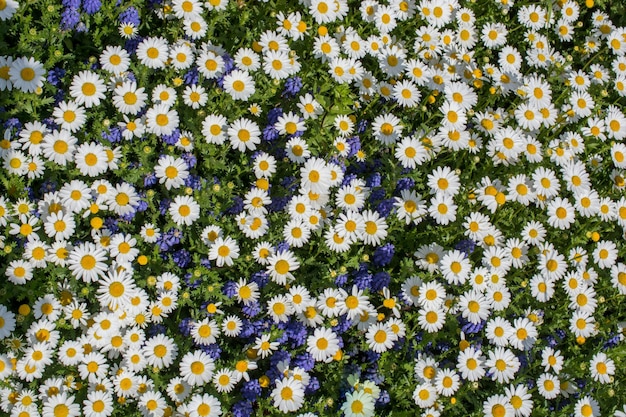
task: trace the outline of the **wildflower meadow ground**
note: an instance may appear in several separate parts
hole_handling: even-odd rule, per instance
[[[92,417],[405,416],[451,417],[626,416],[626,243],[626,10],[619,1],[593,0],[267,0],[0,0],[0,414],[12,417]]]

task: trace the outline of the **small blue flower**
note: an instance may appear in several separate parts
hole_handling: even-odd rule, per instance
[[[374,252],[373,257],[373,261],[374,265],[379,266],[384,266],[388,265],[391,261],[395,253],[395,249],[394,245],[390,243],[387,243],[382,246],[377,247]]]
[[[61,17],[61,28],[65,30],[71,30],[75,28],[78,24],[80,20],[80,13],[76,8],[68,7],[63,10]]]
[[[92,15],[96,13],[100,10],[101,6],[101,1],[99,0],[83,0],[83,8],[86,13],[90,15]]]
[[[252,402],[248,401],[242,401],[234,404],[232,408],[232,412],[234,417],[250,417],[253,413],[253,411]]]
[[[283,92],[282,91],[282,96],[287,97],[295,97],[301,89],[303,85],[301,77],[291,77],[286,80]]]
[[[135,25],[135,28],[139,26],[141,22],[140,18],[139,13],[136,8],[131,6],[125,10],[119,15],[118,19],[120,23],[129,23]]]
[[[411,178],[404,177],[399,179],[396,186],[395,193],[398,194],[402,191],[404,190],[408,190],[414,187],[415,183]]]

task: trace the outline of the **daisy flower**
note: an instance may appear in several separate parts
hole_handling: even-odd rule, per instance
[[[238,302],[248,305],[257,301],[259,297],[259,290],[258,285],[254,282],[248,283],[244,278],[240,278],[235,287],[235,292]]]
[[[86,115],[84,109],[73,101],[62,101],[54,108],[52,116],[55,118],[55,122],[63,129],[67,130],[73,133],[81,129],[86,121]]]
[[[46,71],[43,64],[31,57],[19,57],[10,63],[8,74],[12,86],[24,92],[32,93],[42,88]],[[8,0],[11,2],[6,4],[13,4],[12,0]]]
[[[178,347],[174,340],[171,338],[162,334],[155,335],[157,336],[152,337],[146,341],[141,351],[145,356],[147,363],[151,366],[159,368],[169,367],[174,361],[178,352]]]
[[[230,124],[230,126],[227,131],[229,140],[232,148],[241,152],[245,152],[247,150],[255,150],[257,145],[261,142],[260,136],[261,132],[257,123],[245,118],[239,118]]]
[[[288,159],[292,162],[298,163],[302,163],[306,161],[311,155],[308,145],[302,138],[294,137],[289,139],[285,145],[285,149]]]
[[[271,394],[273,401],[273,405],[278,408],[281,412],[285,413],[298,410],[302,405],[304,401],[304,388],[302,383],[293,377],[285,378],[276,381],[276,385]]]
[[[110,271],[99,283],[99,287],[97,291],[97,296],[98,300],[102,306],[113,308],[128,306],[135,291],[136,285],[130,274],[125,271],[118,272],[116,271]]]
[[[156,135],[163,136],[172,134],[174,130],[179,126],[179,119],[178,112],[165,104],[161,103],[149,108],[146,113],[146,126],[148,131]]]
[[[327,328],[316,328],[311,336],[307,337],[307,350],[317,362],[329,362],[339,349],[339,344],[337,335],[331,330]]]
[[[172,106],[175,102],[177,98],[177,94],[174,89],[163,84],[159,84],[152,90],[151,97],[154,104],[162,104],[168,108]]]
[[[540,395],[547,399],[554,399],[559,395],[560,391],[560,381],[558,377],[549,373],[544,373],[539,376],[536,382],[537,388]]]
[[[155,176],[159,179],[159,183],[164,184],[167,190],[179,188],[184,185],[185,181],[189,175],[188,167],[185,161],[181,158],[175,158],[169,155],[164,155],[159,160],[155,167]]]
[[[428,309],[424,308],[419,310],[419,315],[418,322],[421,328],[425,330],[429,333],[433,333],[439,331],[444,326],[445,322],[445,312],[441,306],[433,308]]]
[[[202,123],[202,133],[205,139],[208,143],[219,144],[217,145],[224,143],[226,137],[226,133],[228,125],[227,119],[221,115],[211,114],[206,117]]]
[[[206,104],[208,100],[208,96],[205,89],[203,87],[196,84],[196,85],[187,86],[183,93],[183,100],[185,104],[193,109],[198,109]]]
[[[237,382],[237,380],[233,371],[226,368],[222,368],[214,373],[212,381],[217,391],[221,393],[227,393],[231,392]]]
[[[222,331],[226,336],[233,337],[237,337],[242,329],[242,321],[238,317],[233,315],[228,315],[222,323]]]
[[[159,69],[165,67],[168,56],[168,43],[166,39],[162,37],[147,37],[141,41],[137,47],[136,54],[141,64],[151,69]]]
[[[263,336],[255,338],[255,344],[253,345],[253,349],[256,349],[257,353],[261,358],[265,358],[271,355],[274,351],[278,349],[279,343],[275,341],[270,343],[270,335],[266,334],[261,335]]]
[[[231,95],[233,99],[238,100],[247,101],[255,92],[255,85],[254,81],[247,71],[234,70],[224,77],[223,83],[225,91]]]
[[[436,400],[438,399],[438,395],[434,386],[429,382],[424,382],[417,385],[413,392],[412,396],[417,406],[423,409],[430,407],[435,404]]]
[[[429,158],[427,150],[421,142],[413,136],[409,136],[402,139],[397,145],[394,155],[399,161],[403,167],[413,169],[427,161]]]
[[[392,348],[397,338],[395,334],[387,324],[377,323],[368,327],[366,335],[366,341],[368,344],[369,348],[378,353],[384,352]]]
[[[618,252],[616,244],[612,241],[602,240],[596,246],[592,254],[594,262],[602,269],[606,269],[610,268],[614,266],[616,261]]]
[[[502,383],[509,383],[515,376],[515,374],[519,369],[521,365],[518,358],[513,354],[511,350],[500,347],[496,347],[494,350],[489,352],[488,358],[485,362],[485,366],[488,368],[493,380]]]
[[[446,225],[456,220],[456,214],[457,206],[452,197],[442,193],[440,194],[436,194],[430,201],[430,206],[428,209],[430,216],[438,223],[436,224]]]
[[[285,285],[289,279],[290,282],[294,277],[291,272],[299,268],[300,264],[294,254],[290,250],[285,251],[279,251],[275,254],[269,256],[268,261],[267,272],[272,280],[273,281],[280,285]]]
[[[200,350],[188,351],[181,359],[180,364],[180,377],[191,386],[196,386],[205,384],[211,380],[215,366],[213,359],[207,354]]]
[[[106,262],[107,258],[106,251],[92,243],[88,242],[75,246],[69,254],[68,267],[76,279],[81,279],[86,282],[94,282],[105,276],[107,268]]]
[[[305,120],[310,119],[317,119],[319,115],[323,114],[323,107],[311,94],[307,93],[300,96],[297,105],[298,108],[301,112],[302,116]]]
[[[331,181],[331,175],[329,167],[323,159],[314,157],[308,159],[300,169],[301,184],[303,188],[314,193],[319,194],[327,192],[330,187]]]
[[[182,196],[178,195],[170,205],[168,211],[174,222],[178,225],[182,225],[191,226],[200,216],[200,205],[194,200],[192,196]]]
[[[131,213],[135,211],[135,207],[139,205],[140,199],[134,188],[128,183],[123,182],[117,184],[106,196],[106,203],[110,209],[119,215],[123,215]]]
[[[106,162],[109,159],[105,148],[97,143],[91,142],[89,143],[83,143],[77,147],[74,156],[74,161],[81,174],[90,177],[96,177],[104,173],[108,170],[108,166]]]
[[[279,116],[277,120],[274,124],[274,128],[282,135],[293,135],[299,132],[303,132],[307,130],[307,129],[303,120],[301,120],[299,116],[290,111]]]
[[[399,123],[402,121],[392,114],[388,113],[377,116],[372,123],[373,134],[375,139],[386,145],[389,145],[395,142],[403,130],[403,126]]]
[[[68,130],[55,130],[50,133],[48,133],[44,136],[41,148],[44,157],[51,161],[63,166],[64,166],[69,162],[73,161],[77,140]]]
[[[457,358],[457,368],[461,374],[462,377],[470,381],[478,381],[484,376],[486,371],[483,366],[484,358],[481,350],[474,347],[468,347],[460,352]]]
[[[209,250],[208,256],[210,260],[215,260],[218,267],[221,267],[225,265],[229,266],[233,266],[233,260],[239,258],[239,247],[236,241],[228,236],[225,239],[221,237],[216,238],[213,244]]]
[[[76,104],[83,105],[87,108],[99,105],[101,100],[105,98],[106,86],[105,84],[96,73],[89,71],[82,71],[73,78],[70,88],[70,94],[75,100]]]
[[[142,226],[140,231],[140,235],[146,243],[153,243],[157,242],[161,235],[160,229],[151,223],[147,223]]]
[[[515,411],[513,407],[510,403],[508,399],[505,395],[491,395],[487,400],[483,402],[483,415],[486,417],[515,417]]]
[[[233,58],[235,63],[241,70],[248,71],[249,74],[259,69],[261,65],[259,56],[254,50],[250,48],[245,47],[237,50]]]
[[[262,67],[264,71],[270,78],[279,80],[287,78],[291,75],[294,69],[289,55],[287,51],[274,51],[270,50],[264,54],[263,65]]]
[[[436,390],[438,394],[448,397],[452,396],[458,389],[460,385],[460,379],[458,374],[454,370],[450,369],[442,369],[436,374],[434,381],[434,385]]]
[[[107,46],[100,55],[99,61],[103,69],[116,75],[124,73],[128,70],[130,63],[130,56],[126,50],[119,46]]]

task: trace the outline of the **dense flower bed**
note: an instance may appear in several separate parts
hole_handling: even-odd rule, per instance
[[[592,1],[338,0],[263,1],[165,0],[103,2],[99,0],[0,0],[0,119],[2,123],[0,185],[0,410],[10,417],[203,416],[297,415],[302,416],[626,416],[624,325],[626,284],[626,144],[626,20],[622,7]]]

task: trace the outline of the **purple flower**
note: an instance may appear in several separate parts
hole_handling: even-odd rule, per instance
[[[79,9],[80,7],[80,0],[62,0],[61,3],[64,7]]]
[[[101,134],[102,138],[108,141],[113,144],[113,143],[117,143],[121,141],[122,140],[122,136],[121,131],[118,127],[111,127],[108,132],[103,131]]]
[[[109,217],[105,219],[104,224],[106,228],[114,234],[118,232],[119,230],[118,224],[117,220],[111,217]]]
[[[180,249],[172,254],[172,258],[176,265],[180,267],[180,268],[184,268],[188,266],[190,264],[191,260],[191,256],[190,252],[184,249]]]
[[[193,189],[194,190],[198,190],[202,187],[201,183],[201,179],[199,176],[195,175],[189,175],[184,181],[184,183],[185,187],[189,187]]]
[[[257,397],[262,393],[262,389],[258,380],[256,379],[251,379],[250,381],[246,381],[241,389],[241,393],[244,398],[250,401],[255,401]]]
[[[344,315],[339,318],[339,322],[336,326],[332,327],[333,331],[338,334],[342,334],[346,332],[352,325],[352,321],[348,319],[346,315]]]
[[[74,29],[80,20],[80,13],[76,8],[68,7],[63,10],[61,17],[61,28],[65,30],[70,30]]]
[[[290,247],[288,243],[283,241],[283,242],[278,243],[276,247],[277,252],[283,252],[289,250]]]
[[[282,96],[289,97],[294,97],[301,89],[303,85],[301,77],[291,77],[286,80]]]
[[[357,133],[363,133],[366,129],[368,125],[368,121],[366,119],[362,119],[357,122]]]
[[[214,360],[218,360],[221,356],[221,354],[222,350],[218,344],[214,343],[213,344],[200,346],[200,348],[203,352],[207,354]]]
[[[181,155],[182,158],[186,163],[189,168],[193,168],[197,163],[197,159],[195,155],[190,152],[186,152]]]
[[[252,403],[249,401],[242,401],[234,404],[232,408],[233,416],[236,417],[249,417],[252,415],[253,411]]]
[[[230,298],[234,298],[235,297],[237,293],[236,289],[237,283],[234,281],[229,281],[223,286],[222,291],[224,295]]]
[[[376,210],[381,216],[386,218],[391,213],[394,208],[394,203],[395,203],[394,199],[386,199],[384,200],[383,200],[377,205]]]
[[[385,405],[390,403],[390,398],[389,393],[385,390],[381,390],[380,394],[376,402],[376,407],[382,407]]]
[[[152,173],[147,174],[144,178],[144,187],[149,187],[154,185],[158,183],[158,178],[157,178],[155,173],[152,172]]]
[[[226,211],[227,214],[235,215],[240,213],[244,208],[243,200],[241,197],[235,196],[234,196],[232,200],[232,204]]]
[[[484,327],[486,323],[484,320],[479,323],[474,324],[476,323],[467,322],[464,320],[460,320],[461,323],[466,323],[462,325],[461,329],[464,333],[471,334],[477,333],[481,331]]]
[[[118,19],[120,23],[129,23],[135,25],[135,28],[139,26],[141,22],[140,18],[139,13],[135,8],[131,6],[125,10],[119,15]]]
[[[339,287],[342,287],[346,285],[348,277],[347,274],[339,274],[335,279],[335,285]]]
[[[414,187],[415,183],[411,178],[404,177],[399,179],[396,186],[395,193],[398,194],[403,190],[408,190]]]
[[[285,333],[291,341],[291,347],[295,349],[305,344],[308,335],[306,327],[301,323],[297,321],[291,321],[286,328]]]
[[[373,203],[383,200],[385,196],[385,190],[382,188],[376,188],[370,193],[369,200],[372,204]]]
[[[268,121],[268,125],[273,125],[277,122],[279,117],[283,115],[283,110],[279,106],[268,111],[267,119]]]
[[[290,197],[286,196],[274,196],[272,197],[272,201],[267,207],[268,211],[273,212],[278,212],[282,211],[289,202],[290,201]]]
[[[293,365],[301,368],[308,372],[309,371],[313,369],[315,365],[315,361],[312,355],[308,353],[303,353],[294,357],[293,362],[292,360]]]
[[[193,319],[186,317],[181,320],[178,326],[180,332],[183,336],[188,337],[190,336],[190,333],[193,327]]]
[[[198,84],[199,76],[199,72],[196,67],[195,67],[187,71],[183,76],[183,78],[185,85],[193,85]]]
[[[165,334],[167,330],[166,326],[165,326],[161,324],[154,324],[149,327],[148,328],[147,332],[150,337],[155,336],[159,334]]]
[[[305,394],[311,394],[318,390],[320,388],[320,384],[318,379],[314,376],[311,376],[308,384],[305,388]]]
[[[174,131],[169,135],[162,135],[161,137],[166,144],[169,145],[175,145],[178,141],[181,135],[180,130],[178,129],[174,129]]]
[[[263,136],[263,140],[270,142],[276,140],[279,136],[279,131],[272,125],[268,125],[263,129],[262,136]]]
[[[258,271],[258,272],[253,273],[251,277],[251,281],[256,283],[258,285],[259,289],[262,289],[269,281],[269,276],[267,273],[262,271]]]
[[[357,153],[361,148],[361,144],[359,136],[356,136],[348,138],[347,143],[348,143],[350,147],[350,151],[347,157],[351,157],[357,154]]]
[[[386,271],[382,271],[374,274],[371,281],[371,286],[370,286],[372,291],[381,291],[383,288],[388,287],[391,279],[390,275]]]
[[[354,283],[359,289],[363,290],[370,289],[372,281],[372,276],[368,270],[367,264],[361,264],[358,271],[355,276]]]
[[[375,173],[369,176],[366,182],[367,186],[372,188],[376,187],[380,187],[381,185],[382,176],[379,172],[375,172]]]
[[[377,247],[374,252],[373,257],[373,261],[374,265],[381,266],[388,265],[391,261],[394,255],[395,251],[394,245],[390,243],[387,243],[382,246]]]
[[[47,79],[48,83],[53,84],[51,85],[57,86],[64,76],[66,72],[63,68],[56,67],[49,71],[47,75]]]
[[[466,257],[470,257],[469,256],[474,250],[476,246],[476,244],[473,240],[467,239],[459,241],[454,248],[464,253]]]
[[[57,187],[57,186],[56,182],[49,180],[45,180],[42,184],[40,188],[40,193],[43,194],[56,191]]]
[[[130,39],[128,39],[125,43],[124,49],[126,49],[127,50],[129,54],[134,54],[138,46],[141,42],[144,39],[140,36]]]
[[[99,0],[83,0],[83,8],[87,14],[92,15],[99,11],[101,7],[101,1]]]
[[[250,317],[254,317],[258,315],[261,311],[261,308],[258,302],[253,302],[243,306],[242,311],[244,314]]]

